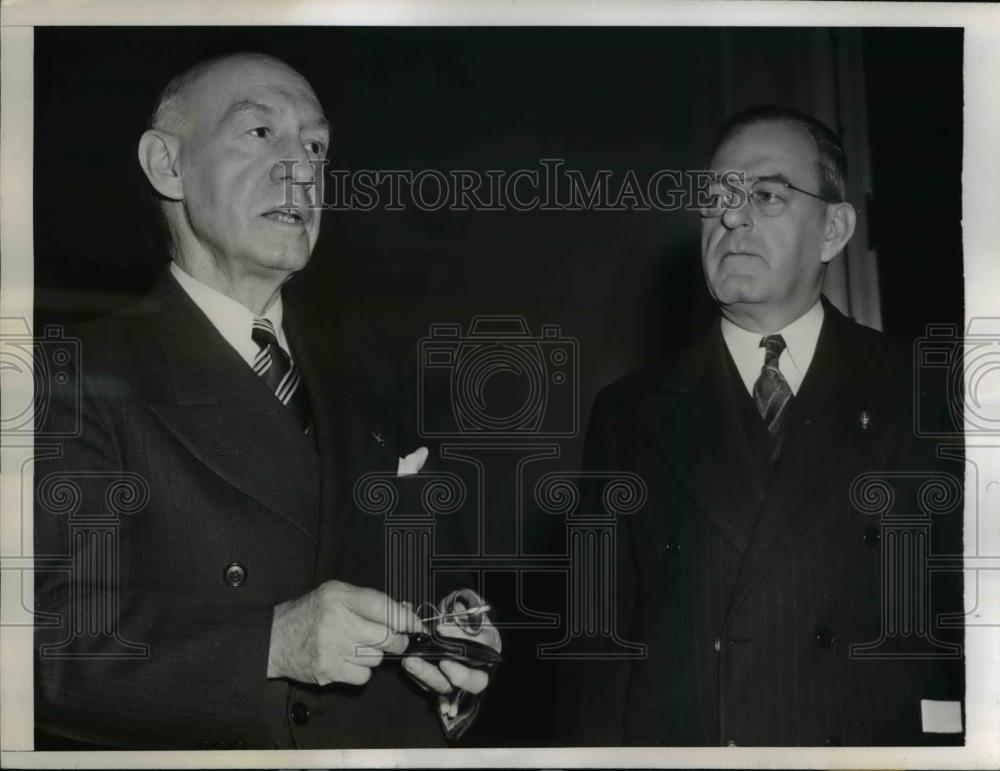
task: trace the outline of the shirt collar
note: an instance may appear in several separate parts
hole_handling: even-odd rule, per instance
[[[807,312],[778,332],[785,339],[786,347],[779,359],[779,369],[791,388],[793,394],[797,394],[814,355],[824,315],[822,303],[818,300]],[[722,316],[721,330],[724,341],[735,363],[748,392],[752,394],[754,385],[763,367],[765,352],[760,346],[762,335],[744,329]]]
[[[234,299],[199,281],[172,262],[170,266],[170,271],[179,284],[202,311],[222,336],[251,367],[260,349],[251,336],[255,315],[250,310]],[[288,353],[288,349],[282,324],[283,318],[283,304],[280,294],[263,317],[271,321],[275,328],[279,345]]]

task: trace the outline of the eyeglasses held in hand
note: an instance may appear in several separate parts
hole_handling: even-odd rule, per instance
[[[454,623],[469,634],[477,634],[482,627],[484,618],[487,611],[492,610],[490,605],[486,604],[466,609],[442,613],[425,618],[421,618],[422,622],[426,623],[431,621],[440,620],[445,623]]]
[[[411,635],[407,655],[416,655],[434,660],[448,658],[475,668],[490,670],[500,662],[500,652],[490,645],[472,638],[479,637],[486,622],[490,618],[492,607],[471,589],[463,589],[450,593],[437,607],[427,602],[418,609],[418,614],[424,623],[430,622],[428,630],[422,633]],[[449,625],[456,626],[467,636],[463,637],[450,635],[441,628]]]

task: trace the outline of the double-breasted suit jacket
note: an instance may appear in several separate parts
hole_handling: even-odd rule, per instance
[[[824,300],[825,316],[813,360],[792,406],[781,453],[771,466],[766,431],[727,351],[717,323],[696,345],[656,370],[632,375],[601,391],[594,405],[584,463],[592,471],[630,471],[644,479],[649,495],[641,511],[619,517],[617,607],[618,636],[646,647],[645,657],[629,661],[586,661],[567,664],[560,679],[560,719],[565,743],[657,745],[852,745],[956,743],[962,734],[923,733],[921,700],[961,701],[963,693],[961,631],[937,625],[941,612],[962,613],[961,574],[934,574],[912,563],[898,581],[930,580],[930,596],[907,606],[913,625],[872,651],[899,655],[875,659],[851,647],[881,640],[895,595],[884,587],[888,540],[881,537],[885,518],[855,503],[866,474],[887,475],[897,510],[905,510],[914,486],[933,479],[946,488],[954,504],[932,517],[930,552],[961,554],[961,464],[944,465],[913,439],[909,356],[899,354],[883,335],[851,322]]]
[[[291,414],[227,343],[171,276],[164,274],[147,297],[133,308],[78,329],[81,353],[79,398],[50,404],[37,431],[35,549],[41,560],[63,568],[38,572],[35,605],[40,614],[36,651],[36,725],[43,734],[106,746],[202,748],[424,746],[444,743],[433,704],[391,661],[383,662],[366,685],[312,688],[266,677],[273,606],[304,594],[330,578],[382,589],[385,583],[382,519],[360,511],[352,499],[354,482],[367,471],[395,473],[399,457],[412,451],[399,404],[379,396],[379,387],[342,358],[316,356],[287,308],[285,327],[311,403],[312,431],[305,435]]]

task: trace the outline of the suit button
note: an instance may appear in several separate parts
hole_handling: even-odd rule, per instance
[[[245,582],[247,574],[246,568],[241,564],[237,562],[232,562],[225,567],[223,576],[225,583],[232,587],[239,587]]]
[[[297,702],[291,707],[290,714],[291,719],[298,725],[304,725],[309,722],[311,714],[309,707],[305,703]]]
[[[831,648],[834,642],[834,637],[831,631],[825,628],[821,628],[816,631],[814,636],[817,643],[821,648],[826,649]]]
[[[675,540],[671,539],[666,542],[664,548],[667,553],[673,555],[677,554],[680,550],[680,544]]]
[[[716,653],[721,653],[721,638],[716,638],[713,643],[713,646]]]
[[[864,533],[864,542],[870,546],[878,546],[880,542],[880,531],[876,528],[867,528]]]
[[[825,746],[842,746],[842,742],[840,738],[835,736],[830,736],[825,741]]]
[[[736,741],[732,739],[730,739],[726,741],[726,746],[731,747],[737,747],[738,745]]]

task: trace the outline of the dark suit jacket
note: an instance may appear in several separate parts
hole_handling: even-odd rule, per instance
[[[56,625],[39,628],[37,646],[55,646],[36,657],[36,725],[44,733],[102,745],[134,747],[353,747],[442,745],[444,740],[431,701],[404,676],[397,662],[384,662],[365,686],[308,687],[265,679],[273,607],[332,578],[378,589],[385,585],[382,519],[359,511],[351,499],[354,482],[367,471],[395,472],[399,456],[416,450],[397,402],[379,395],[379,387],[337,355],[316,357],[287,309],[286,328],[309,395],[315,432],[309,437],[167,273],[138,306],[78,329],[82,354],[79,407],[67,399],[50,404],[37,433],[39,447],[53,448],[36,466],[35,548],[43,563],[73,555],[73,573],[61,568],[38,573],[35,608]],[[79,414],[82,428],[69,438],[52,438],[71,427]],[[115,504],[107,491],[114,480],[125,483]],[[234,563],[244,570],[241,584],[226,569]],[[59,496],[73,487],[74,504]]]
[[[917,511],[914,488],[942,472],[942,463],[913,440],[909,357],[893,348],[881,334],[851,322],[825,302],[825,317],[813,361],[793,405],[781,455],[771,471],[751,421],[756,415],[716,324],[700,342],[659,369],[630,376],[604,389],[595,400],[584,463],[591,471],[635,471],[648,485],[648,500],[639,512],[619,518],[618,632],[624,639],[647,646],[646,658],[629,662],[579,662],[564,666],[559,694],[564,743],[671,745],[854,745],[956,743],[962,735],[922,733],[920,699],[962,700],[962,663],[954,646],[961,642],[961,630],[943,630],[933,622],[942,611],[962,612],[961,574],[934,574],[929,614],[934,643],[912,629],[883,643],[881,653],[951,655],[951,659],[851,657],[851,646],[881,639],[883,608],[882,564],[897,543],[882,528],[889,520],[857,508],[850,498],[853,481],[870,472],[914,472],[912,477],[889,477],[896,498],[889,514]],[[961,463],[952,463],[951,508],[933,516],[930,552],[961,554]]]

